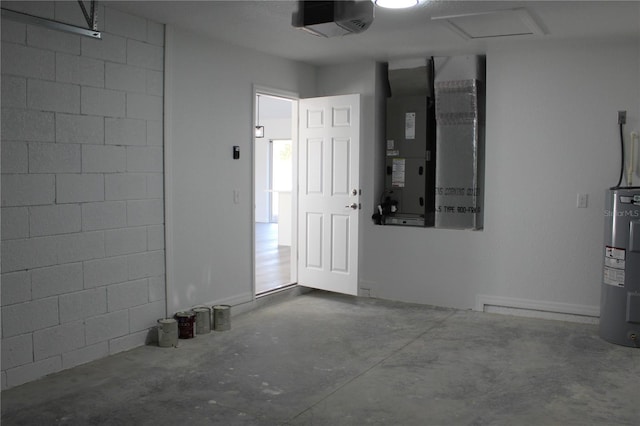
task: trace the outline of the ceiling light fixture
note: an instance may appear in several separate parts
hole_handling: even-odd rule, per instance
[[[394,9],[398,9],[409,8],[415,6],[419,3],[419,0],[372,0],[376,5],[380,7]]]

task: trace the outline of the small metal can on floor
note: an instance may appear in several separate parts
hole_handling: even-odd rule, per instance
[[[158,323],[157,329],[158,331],[158,347],[177,347],[178,337],[178,324],[176,320],[171,318],[162,318],[157,321]]]
[[[205,334],[210,333],[211,329],[211,312],[210,308],[206,307],[198,307],[193,309],[194,314],[195,312],[196,318],[196,333],[200,335],[201,334]]]
[[[179,338],[184,339],[194,338],[196,335],[196,314],[192,311],[176,312],[175,316],[178,322]]]
[[[213,305],[214,321],[214,331],[225,331],[230,330],[231,326],[230,319],[230,305]]]

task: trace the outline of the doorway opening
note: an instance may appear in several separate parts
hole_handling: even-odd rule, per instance
[[[293,215],[294,205],[293,197],[295,138],[293,127],[295,100],[257,91],[255,95],[255,118],[256,131],[254,141],[254,227],[255,293],[259,295],[278,290],[291,285],[295,282],[295,275],[292,266],[292,240],[294,225]]]

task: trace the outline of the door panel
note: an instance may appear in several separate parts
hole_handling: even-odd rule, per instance
[[[320,289],[356,295],[358,286],[357,266],[358,262],[359,171],[360,95],[339,96],[299,100],[299,110],[301,119],[299,131],[299,227],[299,249],[298,284]]]

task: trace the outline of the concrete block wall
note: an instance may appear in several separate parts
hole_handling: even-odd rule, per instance
[[[157,319],[165,316],[164,198],[163,183],[163,82],[164,26],[102,6],[98,7],[98,19],[103,41],[2,19],[1,98],[2,113],[1,132],[1,252],[2,390],[68,368],[145,344]],[[2,7],[86,27],[77,2],[4,2]]]

